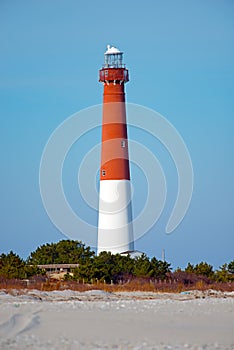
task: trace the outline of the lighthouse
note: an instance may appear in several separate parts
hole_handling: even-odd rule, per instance
[[[132,252],[134,249],[134,242],[132,220],[131,191],[129,160],[125,97],[125,85],[129,80],[129,76],[128,71],[123,63],[123,52],[114,47],[108,45],[107,50],[104,55],[104,64],[102,68],[99,72],[99,81],[103,83],[103,90],[102,131],[101,162],[100,167],[99,213],[98,218],[98,254],[103,251],[109,251],[114,254]]]

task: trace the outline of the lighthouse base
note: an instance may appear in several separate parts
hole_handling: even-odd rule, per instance
[[[98,230],[98,254],[103,251],[109,251],[114,254],[121,253],[134,250],[134,243],[132,221],[131,192],[131,185],[129,180],[101,180],[100,183]]]

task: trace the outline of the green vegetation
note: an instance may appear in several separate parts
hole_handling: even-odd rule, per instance
[[[57,243],[52,243],[43,245],[36,249],[36,251],[32,252],[27,260],[28,264],[38,265],[49,264],[64,264],[81,263],[94,256],[94,252],[90,250],[90,247],[86,247],[83,243],[77,241],[71,240],[62,240]]]
[[[188,265],[185,270],[185,272],[192,273],[193,273],[199,276],[205,276],[209,278],[212,278],[214,276],[213,267],[207,263],[206,262],[202,262],[194,266],[192,264],[188,263]]]
[[[225,282],[223,283],[230,282],[228,281],[233,282],[234,280],[234,261],[233,261],[228,264],[223,264],[218,270],[214,271],[212,266],[205,262],[202,262],[196,265],[195,266],[189,263],[188,264],[185,270],[186,274],[194,275],[210,279],[210,280],[218,282]]]
[[[158,260],[154,257],[151,259],[144,254],[136,258],[132,258],[129,256],[123,256],[119,254],[114,255],[109,252],[103,252],[97,257],[90,248],[85,246],[82,242],[71,240],[62,240],[57,243],[53,243],[42,245],[30,254],[26,261],[22,259],[12,251],[7,254],[0,254],[0,278],[13,279],[24,279],[45,274],[37,265],[56,264],[79,264],[78,268],[73,269],[72,274],[66,274],[64,279],[68,280],[79,281],[83,283],[96,283],[97,281],[105,283],[123,284],[136,279],[141,279],[145,281],[158,281],[158,283],[165,281],[172,283],[180,283],[184,285],[194,285],[198,282],[211,283],[223,283],[234,282],[234,261],[223,265],[215,272],[212,266],[205,262],[201,262],[195,265],[188,263],[187,267],[183,270],[179,268],[175,272],[171,272],[170,263]]]
[[[40,274],[43,272],[40,270],[35,266],[28,266],[24,260],[22,259],[12,251],[10,251],[7,255],[5,254],[1,254],[0,257],[0,277],[4,277],[10,279],[21,279],[28,278],[35,275]]]
[[[151,260],[144,254],[141,256],[136,258],[132,258],[128,255],[129,256],[123,256],[119,254],[114,255],[109,252],[103,252],[98,256],[94,256],[88,261],[84,261],[80,264],[79,268],[75,269],[73,279],[78,280],[85,280],[85,282],[90,282],[93,280],[98,280],[102,282],[110,283],[111,281],[114,283],[122,283],[129,279],[136,278],[159,278],[163,280],[166,279],[167,273],[171,272],[170,271],[170,264],[166,262],[158,261],[155,257]]]

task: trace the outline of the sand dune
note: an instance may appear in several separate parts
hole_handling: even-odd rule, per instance
[[[176,294],[165,294],[134,292],[136,293],[108,293],[101,291],[91,291],[82,293],[71,291],[63,291],[43,292],[35,291],[26,291],[20,296],[18,291],[13,291],[13,296],[4,292],[0,292],[0,349],[36,349],[116,349],[149,349],[179,349],[204,349],[208,350],[219,349],[234,349],[234,293],[220,293],[212,291],[208,293],[195,292]]]

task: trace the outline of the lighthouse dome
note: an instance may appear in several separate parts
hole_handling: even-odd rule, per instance
[[[111,48],[111,45],[107,45],[107,52],[106,50],[105,54],[116,54],[121,53],[120,50],[113,46]]]

